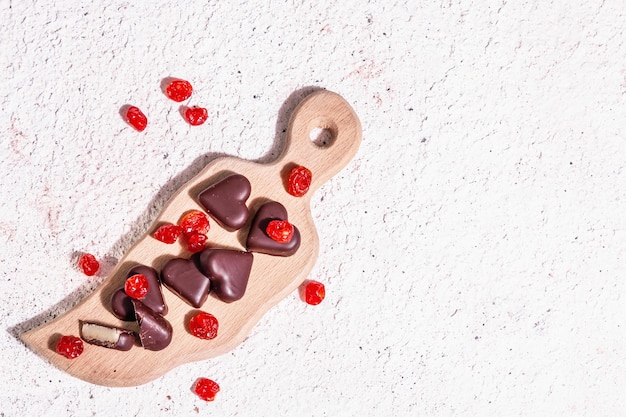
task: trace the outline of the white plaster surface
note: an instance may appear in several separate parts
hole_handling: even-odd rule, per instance
[[[332,1],[80,1],[0,0],[0,251],[0,352],[0,416],[626,416],[626,33],[626,5],[623,0],[481,1],[476,0]],[[295,293],[269,312],[237,349],[217,359],[182,366],[153,382],[134,388],[102,388],[65,375],[28,350],[16,337],[37,316],[46,321],[68,309],[93,290],[150,223],[173,192],[219,154],[269,162],[281,151],[284,117],[302,89],[321,87],[340,93],[352,104],[363,123],[363,143],[353,162],[315,194],[312,208],[321,240],[320,257],[310,276],[326,283],[328,296],[321,306],[306,306]],[[164,98],[160,85],[167,76],[189,79],[197,89],[189,102],[209,108],[210,121],[194,129],[181,120],[178,105]],[[145,133],[134,132],[120,117],[120,108],[128,103],[140,106],[151,119]],[[213,377],[223,388],[214,402],[206,404],[190,391],[199,376]],[[75,253],[89,251],[102,260],[102,273],[89,279],[74,268]]]

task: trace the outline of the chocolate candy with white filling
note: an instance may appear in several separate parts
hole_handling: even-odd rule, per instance
[[[214,219],[224,228],[230,231],[237,230],[244,226],[247,221],[249,215],[249,211],[246,205],[246,201],[250,195],[251,191],[251,186],[249,181],[245,176],[238,174],[233,174],[207,188],[198,195],[198,201]]]
[[[206,249],[198,254],[198,263],[203,273],[209,277],[213,293],[221,300],[228,303],[241,299],[245,293],[253,262],[253,254],[249,252],[227,249]]]
[[[136,339],[135,333],[129,330],[110,326],[103,325],[91,322],[85,322],[81,321],[81,338],[86,342],[95,345],[117,350],[124,351],[130,350],[135,343]]]
[[[140,342],[144,348],[153,351],[158,351],[166,348],[171,343],[173,331],[171,324],[160,314],[154,312],[140,301],[132,299],[133,305],[137,320],[140,329],[139,334]]]
[[[199,268],[197,264],[198,258],[196,253],[191,259],[178,258],[174,258],[166,262],[161,271],[161,279],[164,285],[173,292],[190,305],[196,308],[201,307],[206,300],[211,289],[211,283],[209,279]]]
[[[168,308],[164,300],[157,272],[153,268],[143,265],[137,265],[128,271],[127,278],[137,274],[141,274],[147,277],[149,288],[148,293],[140,300],[144,305],[151,309],[156,313],[163,315],[167,315]],[[133,308],[132,299],[125,292],[123,287],[114,292],[111,298],[111,307],[114,315],[119,319],[125,321],[135,321],[135,313]]]
[[[294,230],[292,238],[289,242],[284,243],[276,241],[267,235],[266,229],[270,221],[275,220],[288,220],[288,214],[286,208],[280,203],[273,201],[269,201],[261,206],[258,210],[252,223],[246,242],[246,246],[249,251],[268,254],[278,256],[289,256],[295,253],[298,249],[300,245],[300,232],[294,224]]]

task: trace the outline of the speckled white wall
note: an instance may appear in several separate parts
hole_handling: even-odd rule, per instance
[[[262,416],[409,416],[617,416],[625,411],[626,339],[622,301],[626,272],[626,47],[624,40],[625,3],[619,0],[518,2],[461,0],[340,2],[250,1],[176,3],[163,1],[0,1],[0,65],[5,79],[0,85],[0,283],[2,287],[0,318],[5,332],[0,341],[0,416],[185,415]],[[355,160],[316,193],[312,207],[321,241],[320,256],[311,276],[326,283],[328,297],[319,307],[307,306],[294,294],[269,312],[240,347],[218,359],[182,366],[146,386],[122,389],[93,386],[63,374],[29,351],[18,339],[19,333],[68,309],[95,288],[149,224],[175,190],[216,156],[229,155],[266,162],[280,154],[286,114],[311,86],[337,91],[353,104],[363,123],[364,140]],[[178,105],[164,98],[160,85],[168,76],[189,79],[196,89],[191,103],[209,108],[210,120],[200,128],[191,128],[181,118]],[[119,110],[128,103],[140,106],[149,117],[149,128],[140,135],[125,124]],[[215,402],[206,404],[190,391],[198,376],[211,376],[223,387]],[[103,263],[101,274],[89,279],[74,269],[74,256],[79,251],[93,252]]]

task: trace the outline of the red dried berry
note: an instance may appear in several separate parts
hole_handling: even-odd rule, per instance
[[[85,275],[92,276],[96,274],[100,267],[99,263],[93,255],[86,253],[81,256],[78,261],[78,265]]]
[[[174,244],[183,232],[182,227],[177,225],[170,224],[166,224],[159,227],[153,234],[154,238],[158,240],[167,244]]]
[[[73,336],[68,336],[66,335],[61,337],[58,341],[55,349],[57,353],[62,355],[69,359],[75,359],[83,353],[84,348],[83,341],[79,337]]]
[[[293,236],[294,232],[294,228],[292,224],[287,221],[281,220],[273,220],[268,223],[266,228],[266,232],[269,237],[275,241],[281,243],[289,243]]]
[[[148,280],[146,276],[142,274],[136,274],[126,279],[124,287],[125,293],[131,298],[139,300],[146,296],[148,292],[149,288],[149,284]]]
[[[186,246],[189,251],[193,253],[198,252],[204,249],[207,240],[207,236],[203,234],[199,233],[193,233],[187,237],[187,242]]]
[[[198,210],[191,210],[184,214],[180,219],[179,224],[182,229],[182,233],[188,236],[198,233],[201,234],[206,234],[209,230],[210,227],[209,222],[207,215],[203,212]]]
[[[304,297],[307,304],[312,305],[317,305],[321,303],[325,297],[325,285],[317,281],[311,280],[306,284]]]
[[[216,395],[220,390],[219,385],[214,381],[207,378],[199,378],[196,382],[194,389],[194,391],[199,397],[205,401],[213,401]]]
[[[191,333],[195,336],[202,339],[209,340],[213,339],[217,336],[218,330],[218,321],[216,317],[211,314],[204,312],[200,312],[194,316],[190,319],[189,326]]]
[[[138,108],[134,106],[130,106],[127,110],[126,115],[126,119],[129,124],[139,132],[143,131],[147,125],[147,119],[143,112]]]
[[[208,112],[206,108],[198,107],[190,107],[185,110],[185,117],[189,124],[195,126],[201,125],[207,121],[208,117]]]
[[[189,98],[192,94],[193,90],[192,85],[188,81],[182,80],[174,80],[167,86],[165,92],[168,97],[172,100],[177,102],[181,102]]]
[[[288,193],[296,197],[300,197],[306,194],[310,187],[312,179],[312,174],[310,170],[303,166],[297,166],[291,170],[288,180]]]

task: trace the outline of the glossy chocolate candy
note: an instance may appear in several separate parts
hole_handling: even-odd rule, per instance
[[[280,203],[273,201],[269,201],[261,206],[258,210],[252,223],[246,242],[246,246],[249,251],[268,254],[278,256],[289,256],[295,253],[298,249],[300,245],[300,232],[294,224],[294,231],[292,239],[287,243],[278,242],[269,237],[266,231],[269,222],[273,220],[288,220],[288,214],[286,208]]]
[[[146,306],[140,301],[132,299],[137,322],[140,328],[139,333],[140,342],[145,349],[156,351],[164,349],[169,345],[172,339],[173,331],[171,324],[160,314],[156,313]]]
[[[198,199],[200,203],[213,218],[224,228],[230,231],[237,230],[244,226],[248,219],[249,211],[246,205],[246,201],[250,195],[251,191],[251,186],[249,181],[245,176],[238,174],[233,174],[206,189],[199,194]]]
[[[253,261],[253,254],[249,252],[227,249],[206,249],[198,254],[198,263],[203,273],[209,277],[213,293],[221,300],[229,303],[241,299],[245,293]]]
[[[197,253],[192,259],[174,258],[168,261],[163,267],[161,273],[161,279],[164,285],[173,292],[190,305],[196,308],[201,307],[206,300],[211,289],[211,283],[209,279],[199,268],[197,264]]]
[[[152,310],[156,313],[163,315],[167,315],[168,308],[164,300],[157,272],[153,268],[142,265],[138,265],[130,269],[127,274],[127,278],[137,274],[141,274],[147,277],[149,287],[148,292],[141,300],[144,305]],[[114,315],[121,320],[126,321],[135,321],[135,314],[132,302],[132,298],[125,293],[124,288],[120,288],[114,292],[111,298],[111,307]]]

